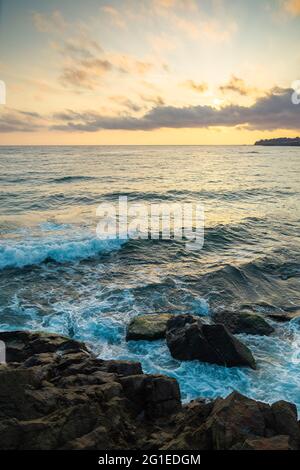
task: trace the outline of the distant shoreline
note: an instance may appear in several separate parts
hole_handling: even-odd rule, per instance
[[[256,141],[254,145],[259,146],[300,146],[300,137],[295,137],[297,138],[282,138],[268,139]]]

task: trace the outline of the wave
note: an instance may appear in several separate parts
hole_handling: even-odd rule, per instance
[[[154,192],[141,192],[137,191],[125,192],[112,192],[101,195],[101,198],[111,201],[115,201],[120,197],[127,196],[129,201],[167,201],[177,200],[178,201],[190,199],[206,199],[229,200],[239,200],[250,199],[258,197],[272,197],[276,196],[281,197],[286,197],[294,194],[292,192],[285,190],[280,190],[264,188],[250,188],[243,190],[214,191],[202,190],[197,191],[183,190],[170,190],[164,193]]]
[[[203,294],[210,292],[209,297],[210,306],[226,305],[224,306],[236,305],[238,308],[243,305],[253,306],[254,310],[265,312],[269,311],[270,306],[276,310],[288,311],[294,307],[297,311],[300,304],[299,284],[300,268],[300,261],[289,262],[281,259],[276,259],[270,256],[265,256],[251,261],[230,263],[214,267],[210,271],[200,275],[195,284],[198,291]]]
[[[96,180],[97,178],[98,177],[88,176],[84,176],[78,175],[76,176],[67,176],[50,179],[49,182],[54,183],[66,183],[70,182],[83,181]]]
[[[47,210],[55,208],[86,205],[93,205],[101,202],[101,196],[93,194],[89,195],[83,194],[75,194],[57,193],[45,196],[37,193],[34,196],[31,190],[27,192],[0,194],[3,206],[4,207],[3,212],[10,213],[13,208],[14,213],[18,213],[26,211],[34,211]]]
[[[73,239],[60,237],[42,238],[37,238],[27,239],[23,241],[4,243],[0,243],[0,270],[11,268],[22,268],[34,265],[38,265],[47,262],[53,261],[58,263],[62,263],[93,258],[102,253],[108,253],[114,250],[118,250],[124,242],[124,240],[101,240],[90,235],[74,238]]]
[[[53,208],[57,208],[73,206],[85,206],[96,205],[108,201],[117,202],[120,197],[124,196],[128,197],[128,202],[136,202],[143,201],[151,203],[169,202],[170,203],[176,202],[180,203],[185,202],[199,202],[204,203],[211,200],[216,201],[239,201],[256,199],[256,202],[263,200],[272,200],[275,198],[287,198],[294,194],[292,191],[261,189],[251,189],[236,191],[211,191],[201,190],[197,191],[171,190],[165,193],[155,192],[139,192],[137,191],[125,192],[98,193],[96,188],[91,191],[77,192],[73,191],[71,192],[63,191],[63,184],[77,181],[79,177],[64,177],[58,180],[52,180],[58,184],[62,191],[47,193],[29,190],[13,192],[1,192],[0,194],[4,212],[9,213],[13,210],[16,213],[27,211],[48,210]],[[81,177],[85,180],[88,177]]]

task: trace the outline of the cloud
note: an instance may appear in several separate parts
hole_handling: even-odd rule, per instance
[[[149,42],[151,46],[155,53],[160,55],[165,52],[168,52],[173,51],[177,48],[179,44],[178,39],[175,35],[171,36],[165,33],[160,33],[162,34],[153,34],[149,36]]]
[[[275,88],[263,97],[258,99],[253,105],[249,107],[234,105],[228,105],[218,109],[210,106],[190,106],[179,108],[172,106],[157,105],[141,117],[136,117],[128,115],[106,116],[96,112],[79,112],[68,110],[45,117],[33,112],[14,110],[9,110],[0,116],[0,133],[17,132],[34,132],[40,130],[58,130],[66,132],[96,132],[102,130],[116,130],[149,131],[161,128],[171,128],[176,129],[185,128],[238,127],[253,130],[266,130],[287,129],[300,131],[300,106],[292,104],[291,97],[293,90]],[[128,101],[128,108],[133,104]]]
[[[137,112],[141,110],[142,109],[141,105],[138,104],[134,102],[126,97],[122,96],[111,96],[109,99],[114,103],[122,107],[131,110],[129,111]]]
[[[55,10],[50,14],[48,15],[37,12],[32,12],[32,18],[34,25],[39,32],[47,33],[60,32],[58,33],[64,32],[67,27],[67,23],[64,18],[62,14],[59,10]]]
[[[202,23],[201,31],[203,35],[207,38],[212,40],[216,42],[228,42],[237,31],[238,27],[236,22],[232,20],[230,21],[226,21],[226,26],[213,19],[209,19]]]
[[[192,80],[188,80],[184,82],[183,81],[182,85],[198,93],[203,93],[207,91],[208,90],[208,86],[206,82],[197,83]]]
[[[220,91],[224,93],[231,92],[237,93],[243,96],[247,96],[255,94],[258,92],[257,88],[251,87],[246,84],[244,80],[233,75],[232,76],[230,80],[227,84],[226,84],[219,87]]]
[[[69,39],[65,41],[60,45],[56,43],[52,43],[55,48],[66,58],[70,58],[73,60],[78,60],[91,59],[95,57],[95,54],[99,54],[103,53],[102,47],[94,40],[89,37],[86,32],[82,31],[75,37]]]
[[[95,89],[101,82],[101,78],[109,72],[115,71],[121,73],[143,76],[149,72],[154,68],[154,64],[146,61],[140,60],[128,55],[110,54],[103,52],[95,54],[89,49],[77,48],[68,46],[62,52],[65,59],[65,63],[60,78],[60,82],[65,86],[70,86],[78,88]]]
[[[157,106],[163,106],[165,103],[162,97],[157,95],[158,96],[152,96],[140,95],[140,98],[143,102],[156,105]]]
[[[73,37],[66,39],[64,34],[61,38],[58,35],[52,43],[52,47],[57,50],[62,58],[61,65],[62,70],[59,77],[59,82],[65,87],[71,87],[75,91],[96,89],[102,82],[103,77],[110,72],[124,73],[139,76],[143,76],[156,68],[162,68],[164,64],[141,59],[128,54],[124,54],[109,52],[105,51],[97,41],[90,37],[89,30],[83,23],[73,23],[72,28],[75,32]],[[39,32],[49,32],[63,33],[68,25],[59,10],[56,10],[48,15],[36,12],[32,13],[32,19]],[[116,21],[122,18],[117,9],[108,5],[101,8],[102,10]]]
[[[177,34],[180,31],[192,40],[207,39],[216,42],[225,42],[231,39],[238,29],[237,23],[231,18],[227,17],[223,14],[223,21],[216,20],[216,15],[209,15],[205,13],[203,9],[200,9],[200,2],[196,2],[195,0],[152,0],[152,13],[165,19],[172,27]]]
[[[198,9],[197,1],[193,0],[152,0],[152,3],[154,7],[155,8],[159,11],[160,9],[164,9],[168,10],[173,9],[182,9],[186,11],[194,11]]]
[[[61,42],[62,43],[53,42],[52,46],[59,52],[63,59],[62,70],[59,80],[66,87],[71,87],[79,89],[94,89],[101,84],[101,79],[109,72],[115,72],[140,76],[144,76],[155,68],[164,65],[137,58],[128,54],[110,53],[104,50],[100,44],[89,37],[86,31],[80,31],[75,37]]]
[[[300,107],[292,104],[291,99],[292,89],[272,89],[264,98],[260,98],[250,107],[230,105],[217,109],[210,106],[191,106],[180,108],[169,106],[159,106],[155,107],[139,118],[131,116],[119,116],[115,117],[105,116],[95,113],[77,113],[70,111],[56,116],[61,122],[52,127],[56,130],[69,131],[95,132],[104,129],[133,130],[142,130],[147,131],[162,128],[203,128],[225,126],[232,127],[243,126],[249,129],[271,130],[280,129],[300,129]]]
[[[14,110],[10,109],[0,115],[0,133],[31,132],[37,131],[43,127],[42,118],[38,113],[26,111]]]
[[[87,69],[80,68],[76,67],[65,67],[60,77],[60,81],[62,85],[68,86],[72,86],[76,88],[94,89],[97,84],[96,77],[90,73]]]
[[[132,74],[142,76],[153,70],[157,66],[154,63],[146,60],[140,60],[135,57],[128,54],[110,54],[110,60],[114,67],[120,71],[124,73]]]
[[[120,28],[121,29],[126,29],[126,23],[123,18],[119,11],[115,8],[109,5],[106,5],[102,7],[101,10],[110,17],[111,21],[112,24]]]
[[[289,13],[295,16],[300,15],[300,0],[284,0],[284,1],[283,5],[285,10]]]

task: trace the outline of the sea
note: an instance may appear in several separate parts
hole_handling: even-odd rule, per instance
[[[300,411],[300,318],[282,324],[269,320],[276,330],[271,336],[237,335],[250,348],[257,361],[257,370],[241,367],[230,368],[194,361],[181,362],[172,358],[164,340],[125,342],[126,328],[131,319],[140,314],[162,313],[199,315],[209,322],[213,311],[222,308],[236,310],[246,307],[267,317],[268,313],[281,312],[300,313],[300,149],[295,147],[220,146],[1,146],[0,151],[0,330],[26,330],[55,332],[83,341],[101,358],[140,361],[146,373],[169,375],[178,379],[183,400],[224,396],[235,390],[255,399],[270,403],[282,399],[294,402]],[[204,244],[201,249],[189,250],[184,240],[143,237],[139,239],[120,237],[100,240],[95,230],[99,221],[96,210],[101,203],[117,204],[120,196],[127,197],[129,203],[157,204],[186,203],[201,204],[204,210]]]

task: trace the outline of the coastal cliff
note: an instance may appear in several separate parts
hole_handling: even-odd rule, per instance
[[[281,138],[267,139],[256,141],[254,145],[259,146],[300,146],[300,137],[295,137],[297,138]]]
[[[83,343],[59,335],[34,332],[0,332],[0,338],[6,345],[7,363],[0,366],[0,449],[145,449],[170,450],[239,449],[256,450],[275,449],[280,450],[299,449],[300,433],[296,407],[291,403],[280,401],[270,405],[250,399],[236,392],[231,393],[228,397],[209,401],[199,399],[185,405],[181,402],[179,386],[175,379],[159,375],[145,375],[140,364],[124,361],[106,361],[96,358]]]

